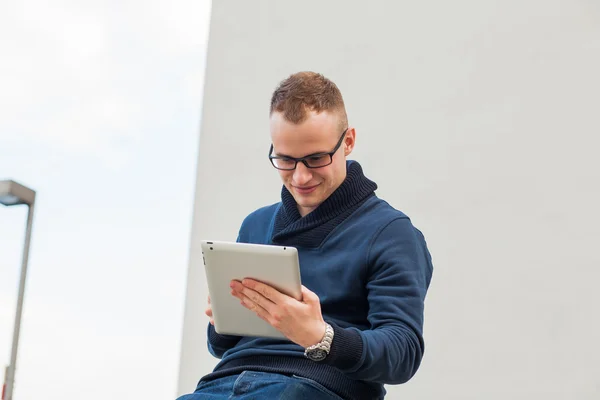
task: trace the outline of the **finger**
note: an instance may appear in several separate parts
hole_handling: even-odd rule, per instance
[[[318,296],[303,285],[302,285],[301,289],[303,298],[303,302],[310,305],[311,304],[320,304],[320,300]]]
[[[209,317],[212,317],[213,315],[212,310],[210,307],[205,310],[205,314]]]
[[[210,306],[211,302],[210,295],[208,295],[208,303]]]
[[[243,293],[241,292],[235,291],[237,290],[233,290],[229,293],[231,293],[231,295],[241,300],[243,299]]]
[[[210,322],[210,324],[214,326],[214,319],[211,318],[209,322]]]
[[[230,288],[234,290],[241,291],[241,290],[243,286],[241,282],[237,280],[233,280],[231,281],[230,282]]]
[[[243,292],[244,287],[241,282],[234,280],[230,282],[231,294],[237,297],[239,296],[237,295]]]
[[[244,279],[242,282],[243,286],[252,290],[258,293],[263,297],[269,300],[273,303],[278,304],[282,303],[286,301],[288,297],[270,286],[260,282],[250,279]]]
[[[267,310],[262,307],[258,304],[253,302],[249,297],[243,296],[243,299],[241,300],[241,304],[248,309],[256,314],[263,319],[268,322],[269,315],[270,315]]]
[[[276,308],[276,304],[271,301],[258,292],[249,288],[245,287],[241,293],[243,297],[242,300],[244,301],[247,299],[266,310],[267,312],[272,313],[275,308]]]

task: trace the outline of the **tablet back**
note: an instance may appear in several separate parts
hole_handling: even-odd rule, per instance
[[[230,285],[231,280],[242,280],[248,277],[267,284],[284,293],[299,300],[302,298],[298,253],[296,248],[286,246],[262,245],[232,242],[212,241],[201,241],[205,269],[216,332],[220,334],[280,338],[286,337],[251,311],[240,304],[240,300],[232,295]]]

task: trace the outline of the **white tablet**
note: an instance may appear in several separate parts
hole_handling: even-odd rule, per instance
[[[299,300],[302,298],[298,253],[296,248],[287,246],[263,245],[232,242],[212,241],[201,241],[205,270],[211,302],[215,331],[220,334],[278,338],[286,337],[251,311],[240,304],[240,300],[231,294],[230,281],[235,280],[242,280],[248,277],[267,284],[284,293]]]

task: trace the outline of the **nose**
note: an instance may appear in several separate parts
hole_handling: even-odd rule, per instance
[[[293,174],[293,180],[296,185],[302,186],[309,182],[312,178],[312,173],[310,169],[305,166],[302,162],[298,162]]]

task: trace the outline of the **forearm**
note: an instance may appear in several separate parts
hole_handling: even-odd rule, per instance
[[[207,341],[208,349],[211,354],[217,358],[222,358],[223,354],[228,350],[234,347],[238,343],[241,338],[240,336],[226,335],[222,335],[217,333],[214,328],[213,324],[208,324],[207,333]]]
[[[386,225],[373,240],[366,261],[368,274],[366,286],[369,309],[367,319],[371,329],[366,331],[351,327],[345,328],[335,327],[330,360],[328,362],[345,372],[350,378],[386,384],[398,384],[407,382],[418,371],[424,352],[423,327],[424,301],[431,277],[432,269],[431,259],[421,235],[414,228],[407,218],[398,218]]]
[[[416,372],[420,364],[423,354],[423,348],[422,341],[410,330],[399,325],[381,328],[374,330],[365,331],[349,328],[342,328],[330,322],[334,330],[334,338],[330,353],[325,362],[347,373],[350,378],[386,384],[398,384],[407,382]]]

